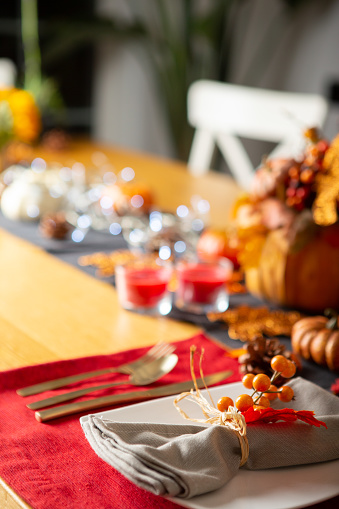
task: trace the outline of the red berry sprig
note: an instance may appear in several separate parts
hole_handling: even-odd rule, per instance
[[[282,355],[276,355],[271,360],[271,366],[274,372],[270,379],[268,375],[261,373],[256,375],[249,373],[242,378],[242,382],[245,388],[254,390],[251,395],[247,394],[242,394],[238,396],[234,403],[232,399],[226,396],[219,399],[217,407],[220,412],[227,411],[230,407],[235,407],[240,412],[244,412],[252,407],[256,410],[270,407],[270,403],[278,397],[283,402],[290,402],[294,397],[294,390],[289,386],[283,386],[279,389],[274,385],[274,381],[280,376],[288,379],[294,376],[296,372],[296,364]]]
[[[313,202],[315,198],[315,190],[314,186],[317,175],[324,172],[323,160],[326,152],[329,147],[328,141],[319,137],[318,129],[312,128],[305,131],[304,134],[308,142],[303,157],[302,161],[295,161],[295,164],[289,169],[285,183],[286,192],[285,193],[285,202],[287,206],[294,209],[299,212],[307,208],[311,208]]]

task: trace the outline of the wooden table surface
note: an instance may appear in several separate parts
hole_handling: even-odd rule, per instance
[[[0,282],[0,370],[83,356],[112,353],[130,348],[151,345],[161,339],[168,341],[186,339],[200,330],[195,326],[162,318],[157,319],[126,312],[120,308],[114,288],[105,282],[100,281],[61,261],[32,245],[0,229],[0,264],[2,268]],[[137,178],[149,184],[154,192],[156,202],[163,210],[174,211],[181,203],[189,206],[192,195],[199,195],[211,203],[210,221],[214,226],[221,227],[228,223],[231,205],[241,191],[230,177],[212,172],[202,177],[192,177],[184,164],[149,155],[111,147],[101,146],[85,141],[72,141],[68,149],[61,152],[52,152],[41,148],[36,150],[36,155],[43,157],[49,162],[56,161],[68,166],[81,161],[86,167],[93,166],[93,155],[104,154],[117,172],[128,166],[133,168]],[[5,509],[28,507],[0,478],[0,508]]]

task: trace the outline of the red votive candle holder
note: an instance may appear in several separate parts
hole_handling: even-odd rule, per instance
[[[163,262],[163,260],[147,257],[141,257],[115,267],[115,278],[119,301],[122,307],[129,310],[133,310],[143,312],[150,314],[166,315],[172,310],[172,298],[168,288],[172,273],[172,267],[170,263]]]
[[[229,307],[229,296],[227,291],[226,284],[229,280],[233,271],[233,264],[227,259],[221,259],[212,262],[204,261],[182,261],[178,263],[176,268],[177,282],[177,286],[175,298],[175,306],[186,311],[201,314],[209,312],[223,312]]]

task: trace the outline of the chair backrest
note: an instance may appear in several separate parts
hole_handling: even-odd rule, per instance
[[[196,129],[188,161],[189,170],[195,175],[203,175],[210,167],[215,146],[219,147],[235,179],[244,189],[249,189],[255,170],[251,161],[239,137],[268,141],[278,143],[277,147],[271,152],[270,157],[287,156],[295,156],[300,152],[304,128],[312,127],[322,128],[328,112],[328,103],[321,95],[273,91],[241,86],[206,80],[201,80],[193,83],[188,91],[188,121]]]

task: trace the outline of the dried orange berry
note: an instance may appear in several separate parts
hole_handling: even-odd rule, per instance
[[[296,372],[296,367],[295,363],[289,360],[287,361],[288,363],[287,368],[283,371],[281,372],[281,376],[285,378],[290,378],[294,376]]]
[[[307,184],[312,183],[315,177],[315,172],[310,169],[307,169],[303,170],[300,176],[300,179],[302,183]]]
[[[307,128],[304,132],[304,136],[309,139],[314,143],[319,140],[319,135],[318,131],[316,127],[311,127],[313,128]]]
[[[228,397],[222,397],[218,400],[217,407],[220,412],[222,412],[226,410],[231,406],[234,406],[234,403],[232,399]]]
[[[270,407],[270,400],[264,395],[260,397],[256,404],[262,407],[266,408]]]
[[[270,378],[265,374],[260,374],[256,375],[253,380],[253,387],[256,391],[261,392],[267,391],[271,384]]]
[[[299,168],[295,166],[293,166],[288,170],[288,174],[291,178],[296,179],[298,178],[299,174]]]
[[[247,410],[251,407],[253,406],[253,400],[251,396],[247,394],[242,394],[236,399],[235,404],[236,408],[241,412],[243,412]]]
[[[256,405],[253,405],[254,410],[264,410],[266,407],[255,404]]]
[[[278,395],[278,398],[283,402],[289,402],[293,399],[294,393],[293,389],[291,387],[287,386],[282,386],[280,391]]]
[[[276,399],[278,395],[273,392],[271,393],[264,393],[263,396],[265,396],[268,400],[272,401]],[[277,387],[275,385],[271,384],[268,390],[271,391],[278,391]]]
[[[252,386],[255,375],[251,373],[249,373],[243,376],[245,377],[242,378],[242,382],[245,388],[250,389],[252,389],[253,385]]]
[[[273,370],[278,372],[282,372],[286,369],[288,364],[288,360],[282,355],[275,355],[271,360],[271,366]]]

